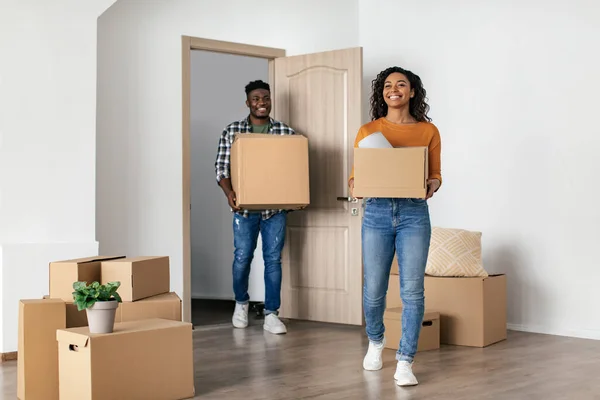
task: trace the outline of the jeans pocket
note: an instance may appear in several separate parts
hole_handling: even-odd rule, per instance
[[[377,198],[369,197],[367,198],[365,198],[365,204],[372,204],[376,199]]]
[[[410,198],[408,199],[409,203],[417,205],[425,205],[427,204],[427,200],[426,199],[414,198]]]

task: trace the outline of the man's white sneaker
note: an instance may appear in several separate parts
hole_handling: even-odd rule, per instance
[[[246,328],[248,325],[248,316],[249,304],[240,304],[236,302],[234,313],[232,319],[233,326],[236,328]]]
[[[405,361],[398,361],[396,371],[394,377],[395,381],[398,386],[413,386],[419,384],[415,376],[412,371],[412,363]]]
[[[276,314],[271,313],[271,314],[266,315],[264,322],[263,329],[273,334],[285,334],[287,331],[286,327]]]
[[[385,344],[385,339],[379,344],[369,341],[369,345],[367,353],[363,361],[363,368],[368,371],[374,371],[379,370],[383,367],[382,356],[382,352],[384,348]]]

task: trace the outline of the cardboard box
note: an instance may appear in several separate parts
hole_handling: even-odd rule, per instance
[[[123,302],[130,302],[169,292],[170,290],[170,272],[169,257],[164,256],[162,257],[145,257],[125,258],[117,260],[102,262],[101,269],[101,283],[104,284],[114,281],[120,281],[121,285],[117,291],[121,297]]]
[[[58,330],[56,334],[59,357],[60,400],[125,399],[145,399],[168,400],[185,399],[194,397],[194,370],[192,332],[192,325],[188,323],[158,319],[148,319],[139,321],[116,323],[112,334],[90,334],[87,327]]]
[[[388,290],[386,296],[386,309],[390,309],[395,308],[402,307],[402,301],[400,295],[400,288],[399,275],[390,275],[389,280],[388,286]]]
[[[424,316],[418,343],[417,352],[440,349],[440,313],[426,310]],[[391,349],[397,350],[399,345],[402,334],[402,307],[385,310],[384,317],[386,343],[385,347]]]
[[[506,339],[507,335],[506,316],[506,275],[491,275],[487,277],[425,277],[425,289],[426,307],[439,311],[441,315],[441,343],[446,344],[479,347],[484,347]]]
[[[134,302],[126,302],[120,303],[115,315],[115,322],[123,322],[134,321],[144,319],[159,318],[177,321],[182,321],[182,303],[180,297],[174,292],[165,294],[157,295]],[[88,326],[87,315],[86,311],[79,311],[74,303],[65,303],[66,309],[66,328],[84,327]]]
[[[96,256],[62,261],[51,262],[49,266],[49,292],[50,298],[61,299],[68,302],[73,300],[73,283],[80,281],[84,281],[90,283],[101,280],[101,261],[122,258],[125,256]]]
[[[310,201],[309,170],[309,154],[308,139],[301,135],[247,134],[236,135],[231,151],[231,177],[233,189],[236,193],[238,206],[248,210],[269,208],[278,209],[300,209],[309,205]]]
[[[426,181],[428,177],[428,147],[404,147],[400,148],[354,148],[354,196],[358,197],[393,198],[425,198],[427,191]]]
[[[17,398],[21,400],[59,400],[58,348],[56,341],[56,330],[65,328],[65,303],[59,299],[41,300],[20,300],[19,305],[18,338],[17,379]]]

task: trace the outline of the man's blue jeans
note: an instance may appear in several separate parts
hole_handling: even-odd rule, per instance
[[[386,306],[385,300],[390,276],[390,270],[395,251],[398,256],[402,305],[402,334],[396,358],[399,360],[412,361],[416,353],[424,312],[424,278],[431,236],[431,227],[427,201],[418,199],[367,198],[362,228],[362,243],[364,274],[363,304],[366,322],[366,332],[369,339],[379,344],[384,338],[383,316]]]
[[[248,288],[250,269],[257,243],[259,232],[261,235],[264,264],[265,298],[265,315],[278,312],[281,300],[281,282],[282,278],[281,253],[284,245],[286,226],[286,212],[278,213],[263,221],[260,212],[249,214],[247,218],[234,213],[233,222],[234,245],[233,278],[233,287],[236,303],[245,304],[249,302]]]

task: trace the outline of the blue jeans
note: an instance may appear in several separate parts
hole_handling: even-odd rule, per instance
[[[257,212],[244,217],[235,213],[233,218],[234,258],[232,270],[233,274],[233,287],[236,303],[245,304],[249,302],[248,288],[250,269],[257,243],[259,232],[262,238],[262,248],[265,267],[264,271],[265,291],[265,315],[279,312],[281,297],[280,298],[282,274],[281,261],[281,253],[284,245],[286,225],[286,212],[280,212],[263,221],[261,213]]]
[[[362,243],[364,274],[363,304],[366,322],[366,332],[369,339],[377,344],[382,342],[385,330],[383,317],[386,306],[385,302],[390,276],[390,270],[395,251],[398,257],[402,305],[402,334],[396,359],[412,362],[416,353],[424,312],[424,277],[430,242],[431,227],[427,200],[410,199],[367,198],[362,226]]]

